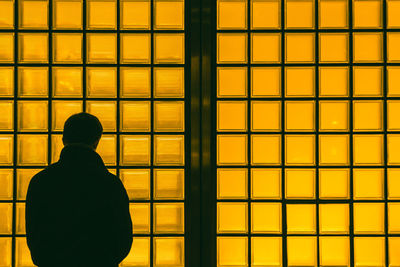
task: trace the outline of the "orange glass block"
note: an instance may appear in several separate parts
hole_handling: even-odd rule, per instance
[[[150,76],[151,72],[150,68],[140,68],[120,67],[120,93],[121,97],[129,97],[146,98],[150,97],[150,90],[151,78]]]
[[[390,168],[388,169],[387,170],[387,181],[388,199],[400,199],[400,170],[396,168]]]
[[[315,164],[315,135],[285,135],[285,164],[288,165],[310,165],[310,166]]]
[[[268,131],[279,131],[281,128],[281,101],[251,101],[251,131],[261,131],[263,132]],[[269,116],[265,116],[266,113]]]
[[[27,242],[25,237],[16,237],[15,257],[15,261],[16,267],[23,267],[27,266],[31,267],[35,266],[32,261],[31,254],[29,249],[27,245]]]
[[[53,33],[53,63],[67,63],[69,64],[74,63],[82,63],[82,33]]]
[[[13,135],[0,135],[0,145],[3,149],[0,152],[0,166],[7,165],[12,165],[13,163]]]
[[[109,98],[117,96],[117,69],[110,67],[91,67],[87,69],[86,75],[87,77],[87,97],[102,97],[104,98],[109,97]]]
[[[4,238],[0,238],[0,265],[3,266],[9,267],[11,266],[12,258],[12,238],[10,237],[2,237]]]
[[[339,29],[348,28],[348,0],[319,0],[319,27],[325,29]]]
[[[53,67],[52,71],[53,77],[52,82],[53,80],[53,97],[82,97],[82,86],[83,72],[82,68],[78,67]]]
[[[243,33],[217,33],[217,64],[224,63],[247,63],[247,34]]]
[[[9,63],[14,62],[14,34],[12,33],[1,33],[0,36],[0,62],[3,63]]]
[[[247,135],[240,135],[217,135],[217,165],[247,165]]]
[[[184,83],[184,68],[174,68],[170,67],[166,68],[160,68],[154,68],[154,97],[159,98],[183,98],[185,94],[184,91],[185,88]]]
[[[366,1],[362,0],[353,0],[353,24],[354,28],[382,28],[382,0],[368,0]]]
[[[3,0],[1,1],[0,2],[0,28],[13,28],[14,26],[14,1],[12,0]]]
[[[287,238],[287,264],[292,267],[299,266],[317,266],[317,237],[313,236],[291,236]]]
[[[120,47],[121,53],[121,63],[128,63],[149,64],[151,60],[150,58],[151,56],[151,38],[150,34],[145,33],[141,34],[137,33],[133,34],[127,33],[123,33],[120,37],[121,49]]]
[[[17,195],[16,195],[18,200],[25,200],[29,184],[32,177],[40,171],[42,170],[40,169],[32,169],[28,168],[30,169],[17,169]]]
[[[48,127],[48,101],[18,101],[17,106],[18,104],[18,130],[23,131],[47,131]]]
[[[18,67],[18,96],[23,97],[47,97],[49,88],[48,83],[48,67]]]
[[[313,97],[315,94],[315,69],[312,67],[286,67],[285,70],[285,96],[290,97]]]
[[[397,0],[389,0],[386,2],[386,6],[387,10],[386,9],[387,15],[387,27],[390,28],[400,28],[400,22],[398,14],[399,11],[400,13],[400,2]]]
[[[247,233],[248,229],[248,219],[247,215],[248,215],[247,209],[248,209],[247,203],[238,202],[233,203],[229,202],[230,203],[226,203],[218,202],[217,205],[217,233]]]
[[[115,165],[116,163],[116,147],[117,143],[116,136],[107,134],[103,135],[96,150],[103,160],[106,166]]]
[[[19,27],[27,29],[44,29],[48,28],[48,6],[49,4],[47,0],[42,1],[42,0],[24,0],[19,2]]]
[[[398,66],[388,66],[387,69],[386,73],[387,73],[387,89],[388,96],[400,96],[400,67]]]
[[[48,136],[43,134],[34,134],[36,135],[30,134],[26,134],[22,135],[17,135],[17,164],[26,166],[27,165],[38,165],[43,166],[47,164],[48,160]]]
[[[184,12],[185,14],[184,5],[184,0],[176,0],[172,1],[166,0],[158,0],[154,2],[154,29],[159,30],[165,29],[184,30]]]
[[[131,250],[129,254],[127,256],[120,264],[120,266],[124,267],[137,266],[149,267],[150,265],[150,237],[134,237],[133,240],[132,244],[135,248],[135,250]]]
[[[229,237],[225,236],[217,237],[217,267],[234,266],[247,266],[248,262],[248,241],[247,237],[243,236]]]
[[[52,147],[51,154],[51,163],[53,163],[59,160],[60,153],[64,146],[62,139],[62,135],[60,134],[53,135],[55,134],[51,135],[51,149]]]
[[[388,203],[388,232],[393,234],[400,233],[400,218],[399,214],[400,210],[400,206],[399,203]]]
[[[13,212],[12,203],[0,203],[0,215],[1,213],[0,220],[0,233],[3,234],[11,234],[12,232],[12,222],[13,218],[12,214]]]
[[[217,168],[217,199],[246,199],[247,197],[248,173],[247,169],[241,169],[233,168],[235,169],[221,168]]]
[[[48,63],[48,33],[19,33],[19,57],[18,59],[19,63]],[[31,0],[25,0],[27,2]]]
[[[349,204],[319,204],[319,228],[320,234],[349,234]]]
[[[116,24],[117,0],[88,0],[86,6],[87,4],[87,29],[116,29]]]
[[[232,1],[222,0],[217,0],[217,30],[226,29],[242,29],[242,30],[247,28],[247,1],[241,0]]]
[[[398,251],[400,247],[400,238],[398,237],[389,237],[389,243],[388,247],[389,251],[389,266],[396,266],[400,264],[400,258],[398,252]]]
[[[316,234],[316,206],[313,204],[287,204],[286,207],[287,229],[287,234]]]
[[[285,101],[285,131],[314,131],[315,127],[315,101]]]
[[[153,249],[154,253],[153,257],[154,267],[172,266],[183,267],[185,260],[185,241],[184,237],[154,237]]]
[[[185,35],[182,33],[171,34],[167,33],[154,33],[154,63],[157,64],[163,63],[174,64],[185,64]]]
[[[350,266],[350,246],[349,237],[343,236],[336,237],[319,237],[320,258],[320,262],[321,266]]]
[[[13,96],[14,92],[14,67],[0,67],[0,96]]]
[[[175,234],[184,234],[184,203],[154,203],[153,206],[154,222],[154,233],[159,234],[168,234],[166,233]]]
[[[251,266],[282,266],[282,237],[251,237]]]
[[[247,131],[247,101],[217,101],[217,131]]]
[[[357,100],[353,102],[353,129],[356,131],[381,131],[383,127],[383,101],[377,100],[371,100],[369,101]]]
[[[276,169],[270,168],[266,169],[258,168],[252,168],[251,171],[251,199],[281,199],[281,169]]]
[[[53,29],[82,29],[82,8],[83,10],[82,0],[53,0]]]
[[[310,29],[314,28],[315,13],[314,8],[314,0],[285,0],[285,12],[286,10],[285,19],[285,28],[289,29],[294,28]]]
[[[247,96],[247,67],[217,67],[217,97],[229,97],[231,98],[236,97],[243,97]]]
[[[285,63],[313,63],[315,59],[315,52],[314,54],[315,46],[315,37],[314,33],[285,33]],[[292,2],[297,2],[296,0]]]
[[[400,165],[400,154],[399,150],[400,144],[400,137],[399,135],[389,134],[391,135],[387,135],[387,151],[388,149],[387,156],[387,161],[389,165]]]
[[[354,165],[383,165],[383,135],[353,135],[353,161]]]
[[[349,165],[349,135],[319,135],[319,165],[338,165],[345,166]]]
[[[281,67],[251,67],[251,96],[256,98],[257,97],[279,97],[281,94]]]
[[[354,237],[354,263],[356,267],[369,266],[374,266],[385,267],[385,237]]]
[[[15,217],[16,225],[16,234],[26,234],[25,229],[25,203],[17,203],[16,206],[16,219]]]
[[[91,64],[92,63],[104,63],[115,64],[117,61],[117,38],[116,34],[112,33],[88,33],[86,39],[87,37],[87,63]]]
[[[131,214],[133,230],[134,235],[135,234],[149,234],[150,232],[150,218],[151,214],[150,207],[150,203],[130,203],[129,206],[129,210]]]
[[[3,100],[1,101],[0,102],[0,109],[2,113],[2,115],[0,118],[0,131],[12,131],[14,127],[14,104],[12,100]]]
[[[120,178],[123,183],[128,195],[130,200],[140,200],[150,199],[150,169],[120,169]]]
[[[353,203],[354,211],[354,234],[384,234],[384,222],[385,218],[384,203]]]
[[[349,131],[349,123],[348,119],[349,109],[349,101],[319,101],[319,123],[320,131]]]
[[[255,64],[260,63],[280,63],[281,59],[281,33],[251,33],[251,63]]]
[[[348,39],[349,37],[347,33],[319,33],[319,40],[320,44],[319,49],[319,61],[322,63],[347,63],[349,58],[348,52],[349,48]]]
[[[354,54],[353,61],[356,63],[366,63],[371,62],[369,63],[375,62],[374,63],[383,61],[382,42],[383,38],[382,33],[367,33],[359,32],[353,34],[353,48]],[[364,1],[356,0],[359,2],[370,2],[371,0]]]
[[[165,132],[169,131],[170,132],[183,132],[185,128],[185,120],[184,116],[185,112],[185,103],[182,101],[154,101],[154,131]]]
[[[285,199],[315,199],[315,169],[295,169],[289,168],[291,169],[285,169]]]
[[[325,169],[319,168],[319,197],[322,199],[348,199],[350,194],[350,189],[349,181],[350,173],[349,169]]]
[[[114,101],[88,101],[87,104],[86,108],[86,112],[87,112],[96,116],[100,121],[103,127],[104,132],[105,131],[116,131],[116,121],[117,103]]]
[[[62,131],[63,130],[65,121],[72,115],[83,111],[83,103],[80,101],[53,101],[52,104],[52,130],[58,131]]]
[[[281,135],[251,135],[251,165],[277,165],[281,164]],[[266,150],[269,153],[265,153]]]
[[[281,1],[277,0],[251,0],[251,29],[277,29],[281,27],[281,20],[280,16],[281,12]]]
[[[252,202],[251,205],[251,233],[273,233],[280,234],[282,230],[282,216],[281,214],[282,210],[281,203],[256,203]]]
[[[369,200],[373,199],[378,200],[384,200],[384,173],[383,169],[364,169],[358,168],[353,170],[353,198],[357,200]]]
[[[400,54],[397,48],[400,44],[400,34],[396,32],[391,32],[387,33],[387,52],[388,62],[400,62]]]
[[[121,29],[150,29],[150,8],[151,10],[150,0],[122,0],[120,3],[120,24]]]
[[[13,196],[13,170],[11,169],[1,169],[0,172],[0,199],[3,200],[12,200]]]
[[[354,96],[365,97],[381,97],[383,89],[383,67],[369,67],[353,66],[353,92]]]
[[[164,199],[183,200],[185,191],[184,187],[185,183],[184,184],[185,176],[184,169],[154,169],[154,199]]]
[[[121,165],[139,165],[150,166],[150,151],[151,139],[150,135],[128,135],[124,136],[121,136]]]
[[[399,131],[400,129],[400,119],[398,115],[400,111],[400,101],[396,100],[388,100],[387,103],[387,129],[390,131]]]
[[[120,116],[121,122],[120,126],[122,131],[145,132],[150,132],[150,111],[151,107],[149,101],[124,101],[120,103],[120,111],[121,115]]]
[[[319,93],[320,97],[348,97],[349,87],[349,67],[319,67]],[[332,0],[327,0],[330,1]]]
[[[185,152],[184,135],[154,135],[154,165],[159,166],[183,166],[185,163]]]

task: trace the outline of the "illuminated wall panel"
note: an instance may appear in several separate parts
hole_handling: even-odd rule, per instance
[[[64,122],[71,114],[86,111],[99,117],[105,132],[97,150],[111,172],[116,174],[123,181],[131,201],[130,205],[133,221],[133,250],[120,266],[185,266],[185,211],[186,141],[185,46],[185,5],[183,0],[0,0],[0,239],[0,266],[8,267],[33,266],[26,243],[24,215],[26,191],[31,177],[47,165],[56,161],[63,146],[61,138]]]
[[[396,266],[400,264],[398,253],[400,246],[397,227],[400,223],[399,208],[399,191],[400,137],[399,133],[400,43],[400,0],[218,0],[216,4],[216,109],[217,257],[217,266]]]

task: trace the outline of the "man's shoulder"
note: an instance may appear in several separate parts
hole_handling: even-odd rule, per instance
[[[37,173],[33,176],[30,182],[33,183],[37,183],[41,182],[45,180],[53,174],[58,170],[59,166],[58,162],[56,162],[46,167]]]

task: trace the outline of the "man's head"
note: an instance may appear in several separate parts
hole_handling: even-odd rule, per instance
[[[64,145],[75,144],[83,144],[88,146],[95,150],[98,144],[102,134],[103,130],[102,126],[98,118],[88,113],[82,112],[73,115],[69,117],[66,121],[64,125],[63,137],[63,141]]]

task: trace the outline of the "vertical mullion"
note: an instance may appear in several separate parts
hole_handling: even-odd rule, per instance
[[[150,88],[150,266],[154,266],[154,247],[155,243],[154,236],[154,226],[153,228],[154,220],[154,170],[153,166],[154,162],[154,130],[153,132],[154,126],[154,0],[150,0],[150,41],[151,39],[150,48],[150,83],[151,83]]]
[[[52,162],[52,127],[52,74],[52,69],[53,61],[52,63],[53,53],[53,38],[52,19],[53,15],[52,8],[52,1],[54,0],[48,0],[48,30],[49,28],[48,37],[48,59],[49,63],[48,68],[48,164],[49,166]]]
[[[354,223],[353,200],[353,64],[353,9],[352,2],[355,0],[348,0],[349,36],[349,80],[348,84],[349,90],[348,90],[350,106],[349,104],[349,137],[350,141],[349,148],[350,155],[349,190],[350,197],[349,202],[349,231],[350,253],[350,266],[355,266],[354,257]]]
[[[86,24],[87,20],[87,5],[86,7],[87,2],[86,0],[82,0],[82,28],[83,32],[82,45],[82,58],[83,56],[82,63],[82,103],[83,101],[82,105],[83,111],[86,111],[86,101],[87,91],[86,87],[87,83],[86,75],[87,59],[87,54],[88,50],[87,43],[87,28]]]
[[[252,41],[252,34],[250,29],[251,25],[251,0],[246,0],[247,30],[247,84],[247,95],[246,99],[247,107],[247,151],[248,156],[247,175],[247,209],[247,213],[248,221],[247,219],[248,252],[248,266],[251,266],[252,243],[251,240],[251,227],[252,223],[251,212],[252,207],[251,206],[251,162],[252,158],[251,153],[251,136],[252,138],[251,129],[251,91],[250,93],[251,85],[251,56],[253,52],[251,47]]]
[[[116,98],[117,96],[116,119],[116,173],[117,177],[120,177],[120,123],[120,116],[121,118],[120,111],[120,56],[121,52],[120,37],[120,0],[115,0],[116,2],[116,9],[117,37],[117,86],[116,84],[117,93]]]

